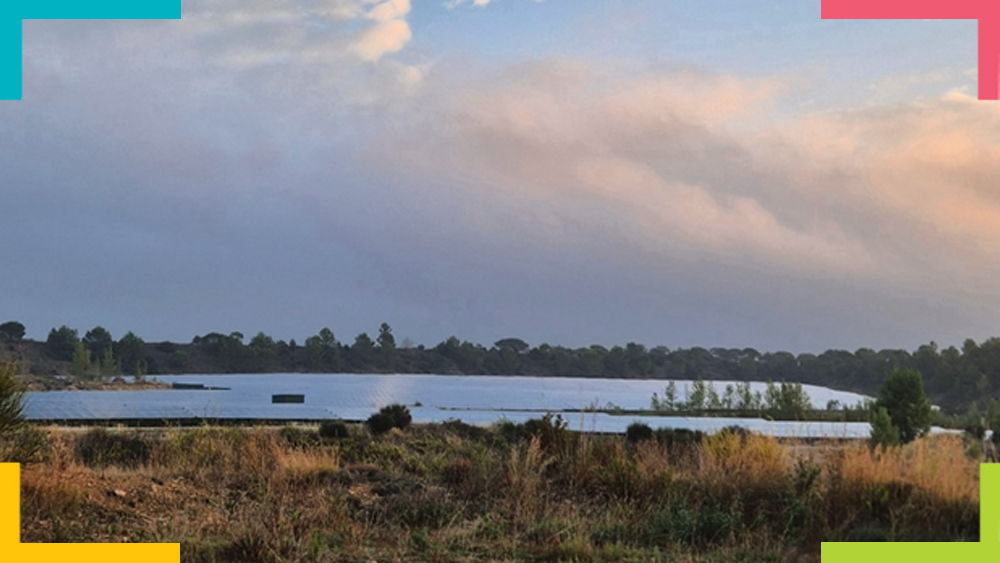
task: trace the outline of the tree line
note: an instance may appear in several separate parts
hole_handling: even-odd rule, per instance
[[[820,353],[761,352],[753,348],[649,347],[633,342],[609,348],[601,345],[573,348],[543,343],[533,347],[520,338],[504,338],[488,346],[451,337],[432,347],[397,342],[390,325],[382,323],[373,337],[364,331],[348,342],[338,339],[330,328],[324,328],[301,342],[280,340],[261,332],[247,339],[245,334],[212,332],[194,337],[190,343],[148,342],[130,331],[116,340],[104,327],[97,326],[83,334],[67,326],[52,328],[43,344],[24,340],[25,326],[15,320],[0,324],[0,342],[33,344],[41,348],[45,356],[74,373],[91,376],[186,373],[273,373],[277,372],[350,373],[419,373],[556,376],[695,380],[771,381],[818,385],[875,396],[888,373],[901,368],[921,373],[927,394],[933,402],[950,411],[987,407],[988,397],[1000,396],[1000,338],[990,338],[980,343],[968,338],[961,347],[939,348],[933,341],[914,350],[861,348],[853,352],[833,349]]]

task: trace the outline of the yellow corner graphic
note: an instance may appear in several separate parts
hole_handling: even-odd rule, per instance
[[[133,563],[137,561],[144,563],[180,563],[180,544],[84,544],[76,543],[54,544],[21,544],[20,539],[20,464],[0,463],[0,553],[4,562],[57,563]]]
[[[994,563],[1000,560],[1000,464],[982,464],[980,470],[980,543],[889,543],[825,542],[821,548],[821,560],[825,563],[873,563],[900,559],[910,562],[928,562],[961,561],[965,563]],[[145,563],[180,563],[180,544],[20,544],[20,479],[19,464],[0,463],[0,553],[4,553],[4,561],[40,563],[61,563],[69,561],[76,563],[132,563],[139,560]]]

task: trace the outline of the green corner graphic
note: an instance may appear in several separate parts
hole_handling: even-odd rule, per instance
[[[886,561],[929,562],[995,563],[1000,561],[1000,464],[980,464],[980,541],[976,543],[911,542],[895,543],[829,542],[821,545],[821,562],[826,563],[881,563]]]

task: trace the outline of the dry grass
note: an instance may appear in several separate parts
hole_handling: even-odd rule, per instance
[[[846,480],[864,483],[906,483],[945,500],[956,501],[966,501],[979,504],[979,465],[967,457],[965,445],[959,437],[947,435],[918,440],[901,448],[886,450],[880,448],[873,452],[861,446],[845,449],[839,458],[832,461]]]
[[[899,450],[874,452],[860,444],[825,452],[819,465],[806,450],[757,435],[717,434],[692,448],[669,447],[654,441],[629,444],[619,437],[583,436],[547,430],[546,439],[525,437],[510,443],[498,431],[484,432],[453,426],[420,426],[374,438],[356,426],[347,438],[322,440],[306,431],[288,432],[263,429],[213,428],[72,433],[49,429],[50,452],[44,462],[27,465],[22,472],[23,541],[180,541],[184,562],[453,561],[816,561],[820,541],[887,539],[975,540],[978,536],[978,462],[967,457],[960,438],[925,438]]]

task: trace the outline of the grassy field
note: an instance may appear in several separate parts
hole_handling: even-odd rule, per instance
[[[624,437],[571,433],[546,419],[524,427],[506,423],[487,429],[452,423],[413,426],[374,437],[364,425],[348,425],[343,437],[321,437],[315,428],[217,428],[71,431],[47,428],[49,448],[43,460],[22,467],[22,540],[26,542],[179,542],[184,562],[559,561],[818,561],[821,541],[978,541],[978,465],[958,436],[927,437],[896,451],[870,451],[863,442],[832,446],[785,443],[769,437],[726,432],[691,441],[690,436],[662,433],[653,439],[630,444]]]

